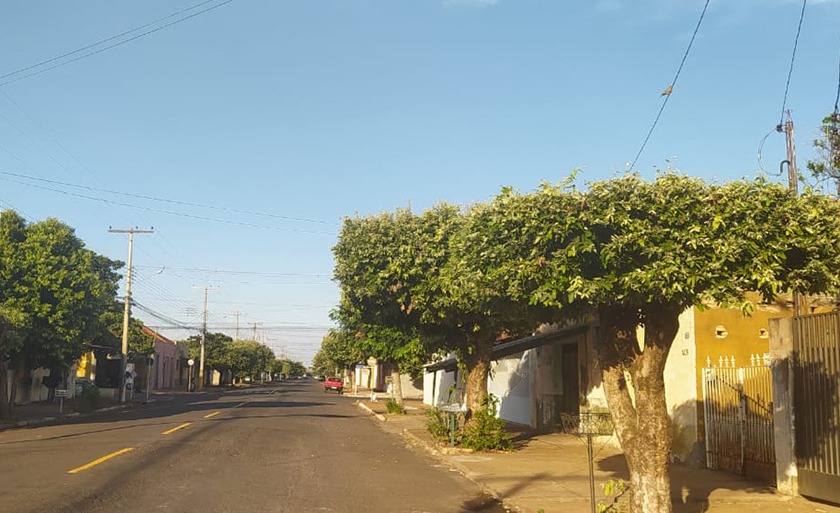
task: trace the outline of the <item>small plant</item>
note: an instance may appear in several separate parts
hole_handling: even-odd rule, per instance
[[[100,388],[93,384],[85,386],[80,396],[81,401],[77,405],[76,409],[82,412],[88,412],[96,410],[99,406],[100,398]]]
[[[405,414],[406,412],[404,405],[400,404],[393,399],[389,399],[386,403],[386,407],[390,415],[391,414]]]
[[[509,434],[505,429],[505,421],[497,417],[499,399],[490,393],[482,401],[482,408],[474,412],[472,417],[465,427],[461,443],[464,447],[478,451],[497,450],[512,450],[513,444]]]
[[[440,442],[449,442],[449,419],[446,413],[436,408],[431,408],[426,413],[426,425],[427,429],[434,439]]]
[[[600,484],[604,491],[604,495],[608,498],[609,503],[605,504],[599,501],[597,508],[597,513],[618,513],[627,511],[626,504],[619,502],[622,497],[628,490],[627,484],[622,479],[612,479]]]

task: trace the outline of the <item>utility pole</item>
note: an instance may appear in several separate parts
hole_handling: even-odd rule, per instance
[[[127,266],[125,298],[121,350],[121,361],[120,390],[119,399],[121,403],[125,403],[126,399],[126,377],[128,344],[128,338],[130,314],[131,290],[132,267],[133,247],[133,237],[135,233],[152,234],[154,230],[124,229],[111,229],[109,226],[109,233],[129,233],[129,240]]]
[[[239,338],[239,320],[240,314],[241,312],[237,310],[235,313],[236,322],[235,323],[235,335],[234,340],[238,340]]]
[[[207,330],[207,315],[208,293],[211,287],[205,286],[204,291],[203,325],[201,338],[198,381],[197,388],[200,390],[204,388],[205,355],[205,350]]]
[[[796,162],[796,153],[794,133],[794,127],[790,110],[786,110],[786,119],[783,125],[780,123],[777,127],[777,132],[784,131],[785,135],[786,143],[787,160],[781,164],[787,163],[789,187],[795,196],[798,196],[798,172]],[[802,296],[797,292],[793,292],[793,308],[795,317],[803,314],[802,302]]]

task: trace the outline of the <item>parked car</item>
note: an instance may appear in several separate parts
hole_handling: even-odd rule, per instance
[[[324,382],[326,380],[326,376],[320,375],[319,375],[315,377],[316,380],[320,382]]]
[[[324,391],[325,393],[330,390],[334,390],[341,394],[343,393],[343,380],[338,377],[327,377],[324,383]]]

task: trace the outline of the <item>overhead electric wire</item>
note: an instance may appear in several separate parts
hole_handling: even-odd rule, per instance
[[[50,66],[33,71],[11,79],[0,82],[0,87],[34,76],[38,75],[63,66],[106,51],[141,38],[213,10],[235,1],[236,0],[223,0],[222,2],[147,31],[131,37],[91,51],[70,59],[62,61]],[[211,2],[205,1],[188,8],[145,25],[87,46],[39,63],[0,76],[0,80],[40,67],[52,62],[58,61],[65,57],[88,50],[107,42],[137,31],[201,6]]]
[[[193,267],[165,267],[163,271],[169,270],[188,271],[206,273],[232,274],[253,275],[272,277],[324,277],[331,278],[331,274],[318,274],[296,273],[263,272],[257,271],[248,271],[228,270]],[[150,266],[135,266],[135,268],[141,268],[150,269]]]
[[[54,192],[65,195],[104,203],[116,206],[120,206],[158,213],[177,216],[194,219],[247,227],[260,228],[310,234],[335,235],[335,233],[322,231],[302,230],[291,228],[228,220],[195,215],[174,211],[141,206],[109,200],[103,198],[93,197],[53,188],[38,185],[8,178],[0,176],[0,180],[48,191]],[[0,172],[0,174],[10,174],[4,173]]]
[[[159,320],[168,323],[174,327],[194,331],[201,331],[200,327],[190,325],[181,321],[176,320],[147,307],[133,299],[131,301],[131,305]]]
[[[334,221],[329,221],[267,213],[255,211],[208,205],[190,202],[124,192],[52,180],[41,177],[35,177],[19,173],[6,172],[0,171],[0,174],[20,178],[73,188],[87,190],[93,192],[99,192],[158,202],[209,209],[226,212],[236,213],[280,219],[291,221],[304,222],[329,225],[339,225]]]
[[[632,162],[629,169],[632,170],[640,157],[651,137],[673,92],[674,87],[680,75],[692,47],[708,8],[710,0],[706,0],[705,4],[685,52],[673,80],[669,85],[664,94],[664,99],[656,116],[642,144]]]
[[[788,73],[786,83],[783,99],[781,112],[779,126],[783,126],[787,99],[792,75],[794,67],[796,53],[799,39],[804,18],[805,9],[807,4],[807,0],[803,0],[798,26],[796,34]]]

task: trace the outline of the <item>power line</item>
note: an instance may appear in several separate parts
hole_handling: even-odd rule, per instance
[[[39,75],[46,72],[106,51],[141,38],[195,17],[223,6],[235,0],[225,0],[202,10],[131,37],[103,47],[41,69],[36,70],[0,83],[0,87],[34,76]],[[162,21],[209,3],[209,1],[205,1],[188,8],[145,25],[105,39],[87,46],[27,67],[0,76],[0,80],[20,74],[33,69],[92,48],[109,41],[117,39],[128,34],[156,24]]]
[[[193,326],[188,324],[174,319],[145,306],[132,299],[131,301],[131,305],[136,307],[151,316],[159,320],[170,324],[171,326],[192,331],[200,331],[201,327]]]
[[[337,225],[338,223],[331,221],[320,220],[308,218],[296,217],[246,210],[202,204],[190,202],[124,192],[70,183],[31,176],[19,173],[5,172],[0,171],[0,174],[4,175],[79,189],[87,190],[93,192],[99,192],[165,203],[202,208],[226,212],[246,214],[250,215],[280,219],[291,221],[304,222],[329,225]]]
[[[249,271],[242,271],[204,268],[192,267],[165,267],[163,271],[170,270],[175,270],[196,272],[209,273],[229,274],[252,275],[271,277],[306,277],[331,278],[331,275],[327,274],[288,273]],[[150,269],[153,267],[145,266],[135,266],[137,267]]]
[[[781,111],[779,126],[782,126],[784,122],[784,118],[786,107],[786,102],[788,95],[795,59],[799,39],[804,18],[805,9],[807,4],[807,0],[803,0],[799,21],[794,43],[785,89]]]
[[[252,223],[194,215],[181,212],[142,206],[119,202],[101,198],[84,195],[49,187],[41,186],[0,176],[0,180],[48,191],[54,192],[65,195],[104,203],[109,205],[120,206],[158,213],[226,224],[248,227],[288,231],[299,233],[330,235],[336,235],[332,232],[305,230]],[[11,174],[0,172],[0,174]]]
[[[644,150],[652,135],[671,96],[674,87],[680,75],[694,42],[708,8],[710,0],[706,0],[705,4],[685,52],[673,80],[662,95],[664,99],[658,112],[641,146],[631,164],[630,171],[634,168],[636,163]]]

